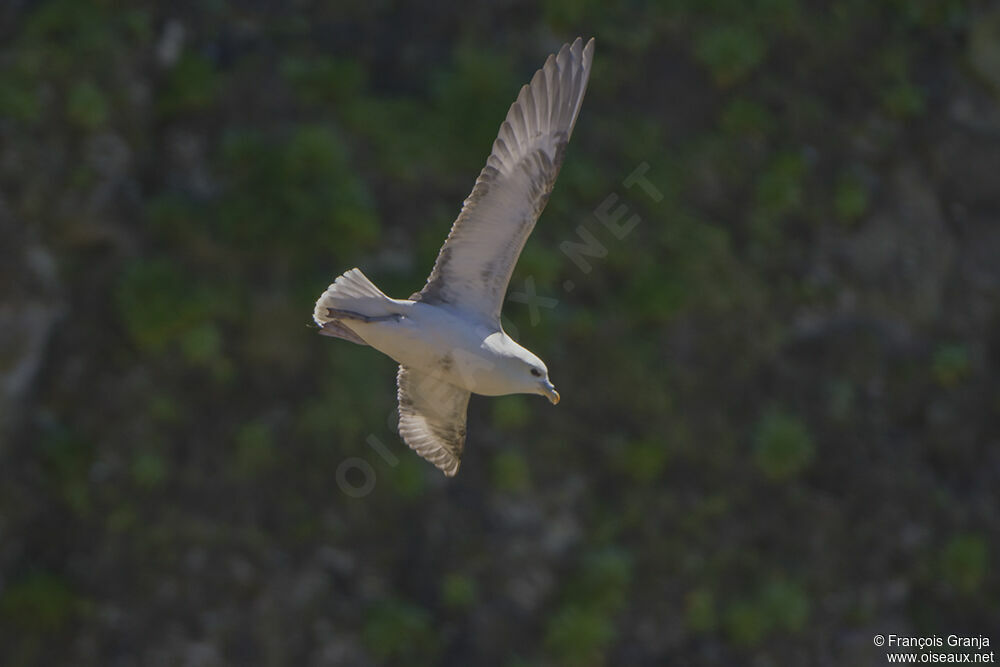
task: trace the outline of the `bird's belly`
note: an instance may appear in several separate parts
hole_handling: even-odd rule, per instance
[[[485,335],[468,324],[455,318],[439,317],[428,318],[417,316],[404,316],[396,321],[362,323],[350,322],[351,328],[373,347],[403,365],[428,373],[436,378],[479,394],[494,395],[508,393],[497,381],[492,371],[496,368],[496,363],[482,346]]]
[[[411,319],[404,316],[399,321],[376,322],[348,322],[349,326],[371,346],[402,364],[414,366],[433,353],[433,344],[419,328],[415,326]]]

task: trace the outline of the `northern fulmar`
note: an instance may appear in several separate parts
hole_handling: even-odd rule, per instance
[[[407,445],[451,477],[458,471],[466,436],[466,416],[470,393],[492,396],[521,393],[540,394],[556,405],[560,398],[541,359],[508,336],[501,326],[501,309],[514,266],[552,190],[587,87],[593,55],[593,38],[585,46],[580,38],[547,59],[509,109],[487,161],[441,249],[425,286],[407,300],[387,297],[356,267],[337,277],[317,301],[313,316],[322,334],[373,347],[400,363],[397,376],[399,433]]]

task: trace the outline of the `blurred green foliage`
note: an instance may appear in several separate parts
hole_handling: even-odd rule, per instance
[[[736,600],[727,607],[725,615],[725,625],[727,633],[735,642],[750,646],[758,644],[771,633],[792,633],[802,631],[806,626],[809,616],[809,600],[804,591],[796,583],[783,579],[774,579],[763,586],[753,598]]]
[[[632,480],[638,483],[651,483],[662,475],[670,458],[671,450],[665,441],[651,439],[629,443],[622,454],[621,464],[626,470]]]
[[[939,384],[945,387],[953,387],[963,380],[971,371],[971,362],[967,348],[960,344],[944,344],[936,350],[933,357],[931,370],[934,378]]]
[[[16,427],[0,435],[0,664],[326,664],[449,665],[786,664],[845,650],[841,638],[892,622],[934,632],[987,633],[1000,624],[994,443],[997,439],[997,187],[1000,10],[981,0],[788,0],[546,1],[534,6],[379,3],[210,3],[176,8],[143,0],[37,0],[0,9],[0,246],[5,318],[50,305],[58,315],[33,366],[19,343],[4,347],[0,372],[34,367],[27,389],[0,407]],[[394,434],[394,363],[373,350],[319,337],[309,321],[313,300],[336,275],[356,265],[395,298],[419,289],[517,91],[550,52],[577,34],[597,37],[592,81],[555,191],[516,268],[511,287],[559,300],[534,323],[522,303],[506,304],[506,329],[546,361],[564,400],[554,409],[535,395],[472,400],[463,471],[450,481],[406,449]],[[370,465],[372,491],[354,499],[338,488],[337,467],[352,456]],[[583,272],[560,247],[590,231],[608,252]],[[609,200],[640,222],[620,239],[596,215]],[[658,195],[627,179],[641,167]],[[870,652],[842,658],[863,665]]]
[[[497,454],[492,463],[492,477],[494,485],[498,490],[513,493],[520,493],[529,489],[531,482],[529,462],[522,454],[515,450],[508,449]]]
[[[235,436],[234,465],[238,474],[251,478],[271,467],[275,461],[277,454],[272,432],[266,423],[252,422],[242,425]]]
[[[755,29],[747,25],[735,24],[710,26],[698,37],[695,49],[695,55],[710,71],[716,83],[727,87],[745,77],[761,64],[766,54],[767,44],[765,40]]]
[[[444,578],[442,589],[442,596],[444,603],[447,607],[459,610],[466,610],[476,603],[478,597],[478,593],[475,579],[469,576],[455,573]]]
[[[519,395],[498,397],[491,406],[493,421],[497,428],[507,430],[513,429],[524,426],[529,422],[532,412],[530,404],[527,397]]]
[[[196,111],[210,107],[219,92],[221,81],[211,62],[204,58],[194,54],[186,53],[169,71],[167,79],[157,99],[158,108],[162,114],[167,115]]]
[[[989,571],[990,563],[990,556],[988,544],[978,535],[960,535],[954,537],[946,543],[942,551],[941,558],[942,573],[946,582],[962,593],[970,594],[980,589]]]
[[[556,664],[561,665],[586,667],[605,664],[605,653],[615,638],[615,632],[608,616],[599,609],[584,607],[570,606],[558,611],[549,623],[544,646],[554,655]]]
[[[279,250],[290,253],[298,249],[303,237],[309,236],[318,248],[363,247],[377,240],[378,222],[367,190],[350,168],[347,149],[336,133],[329,128],[304,126],[294,130],[290,137],[272,138],[253,131],[230,132],[222,145],[221,166],[230,176],[226,195],[221,200],[211,223],[219,235],[219,240],[254,253]]]
[[[50,425],[40,436],[38,441],[39,451],[50,494],[62,499],[75,515],[88,515],[92,508],[92,489],[88,483],[87,472],[93,460],[95,447],[65,425],[56,423]]]
[[[161,350],[170,342],[179,340],[181,336],[209,317],[210,303],[208,299],[198,294],[196,286],[189,276],[173,262],[167,259],[158,259],[137,262],[125,270],[117,287],[116,300],[119,315],[134,342],[142,348],[153,351]]]
[[[718,623],[718,617],[717,602],[712,592],[705,589],[698,589],[690,593],[686,598],[685,611],[685,620],[689,628],[695,632],[706,633],[714,631]]]
[[[769,478],[775,480],[784,480],[795,476],[810,464],[815,454],[815,446],[806,425],[797,417],[778,410],[772,410],[762,416],[755,427],[753,442],[754,450],[754,459],[759,469]]]
[[[166,480],[168,473],[168,464],[160,454],[150,451],[139,451],[134,457],[131,464],[131,474],[137,486],[141,488],[150,488],[159,486]]]
[[[85,81],[77,82],[70,90],[67,105],[67,114],[69,121],[87,130],[97,129],[104,125],[109,115],[108,102],[100,90],[92,83]]]
[[[545,646],[558,665],[599,665],[605,663],[607,651],[617,635],[614,618],[626,601],[633,570],[632,560],[627,553],[615,548],[604,548],[585,557],[576,574],[569,582],[564,593],[564,602],[547,624]]]
[[[0,616],[6,623],[29,635],[42,635],[60,630],[76,614],[81,610],[81,604],[77,597],[59,577],[43,572],[36,572],[21,579],[10,582],[0,596]]]
[[[375,658],[382,661],[389,659],[398,659],[409,665],[435,665],[434,657],[436,653],[437,641],[431,627],[429,614],[423,609],[404,601],[391,599],[378,603],[368,614],[363,633],[364,641]]]
[[[869,208],[869,195],[863,183],[855,176],[846,172],[839,180],[834,196],[834,202],[836,211],[841,220],[847,224],[852,224],[861,218]]]

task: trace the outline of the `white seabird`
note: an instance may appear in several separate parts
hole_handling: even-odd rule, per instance
[[[317,301],[313,316],[322,334],[372,346],[399,362],[398,383],[399,434],[413,450],[452,477],[458,470],[466,435],[466,414],[470,393],[494,396],[518,393],[541,394],[556,405],[560,397],[550,380],[544,362],[504,333],[500,320],[501,307],[517,259],[547,201],[555,181],[582,102],[591,69],[594,44],[577,39],[552,56],[520,92],[502,124],[489,157],[450,232],[423,289],[405,300],[388,298],[355,267],[337,278]]]

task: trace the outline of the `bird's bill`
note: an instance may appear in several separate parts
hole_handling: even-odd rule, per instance
[[[544,380],[541,386],[541,393],[548,398],[549,401],[554,405],[558,404],[560,400],[560,396],[558,392],[550,381]]]

